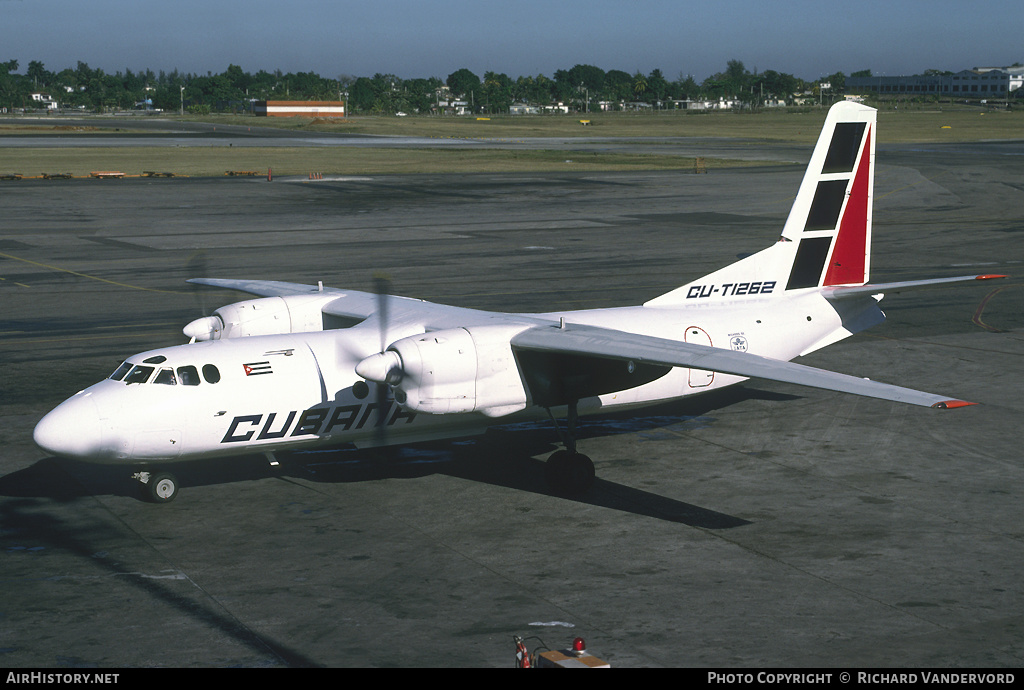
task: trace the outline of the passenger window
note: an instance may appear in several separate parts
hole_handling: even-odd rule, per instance
[[[150,377],[154,370],[154,367],[140,365],[133,368],[124,380],[125,384],[141,383],[145,383]]]
[[[178,383],[175,378],[173,369],[169,368],[164,368],[159,371],[153,382],[154,384],[175,385]]]
[[[218,383],[221,377],[218,369],[215,365],[207,364],[202,367],[203,376],[208,383],[213,384]]]
[[[195,366],[188,366],[178,367],[177,373],[182,385],[189,386],[196,386],[200,384],[199,372]]]
[[[133,365],[128,362],[123,362],[111,375],[109,378],[116,381],[121,381],[125,376],[131,369]]]

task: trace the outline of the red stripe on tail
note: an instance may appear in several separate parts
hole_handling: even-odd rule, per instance
[[[866,135],[860,163],[843,216],[824,282],[824,286],[858,284],[866,283],[867,242],[870,195],[870,170],[871,132],[869,128]]]

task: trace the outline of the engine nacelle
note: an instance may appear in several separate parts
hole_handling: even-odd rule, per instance
[[[396,401],[405,408],[420,412],[434,414],[479,412],[492,417],[499,417],[524,409],[527,404],[527,393],[510,345],[511,338],[529,326],[521,325],[456,328],[404,338],[393,343],[387,350],[397,353],[401,360],[401,379],[393,385]]]
[[[324,330],[323,306],[337,298],[337,295],[311,294],[261,298],[239,302],[223,306],[214,311],[214,315],[194,320],[183,329],[184,334],[199,341],[225,339],[252,336],[307,332]]]

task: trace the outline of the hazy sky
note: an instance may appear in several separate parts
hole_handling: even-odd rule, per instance
[[[876,75],[912,74],[931,68],[956,71],[975,66],[1001,66],[1024,60],[1024,3],[1019,0],[861,0],[841,2],[826,0],[630,0],[433,0],[179,0],[152,2],[145,0],[0,0],[0,62],[17,58],[22,75],[31,60],[40,60],[52,72],[84,62],[108,72],[151,69],[201,74],[222,72],[232,63],[247,71],[315,72],[325,77],[391,73],[403,78],[446,76],[464,66],[480,76],[487,70],[511,76],[546,74],[581,63],[645,74],[658,67],[669,80],[691,73],[699,82],[738,58],[751,71],[777,70],[809,80],[833,73],[871,69]]]

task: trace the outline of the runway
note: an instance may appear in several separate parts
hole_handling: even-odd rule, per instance
[[[595,461],[599,482],[583,500],[553,497],[544,486],[542,465],[558,438],[543,424],[497,427],[480,439],[415,446],[389,462],[355,451],[295,453],[273,469],[259,456],[180,466],[181,495],[164,507],[141,502],[126,471],[46,457],[32,442],[31,428],[56,403],[109,374],[129,354],[184,341],[180,330],[190,319],[244,296],[187,286],[186,277],[260,278],[370,289],[375,271],[386,271],[398,293],[466,307],[511,311],[596,308],[640,303],[776,241],[803,171],[770,163],[793,160],[794,147],[764,145],[766,165],[697,175],[676,172],[390,176],[328,180],[196,179],[2,182],[5,223],[0,231],[0,560],[0,660],[8,668],[512,666],[514,634],[555,649],[582,635],[593,653],[617,667],[1015,667],[1024,663],[1024,530],[1020,507],[1024,470],[1015,432],[1024,412],[1020,389],[1024,367],[1024,173],[1021,142],[878,148],[872,278],[879,281],[984,273],[1010,273],[1010,280],[885,298],[886,324],[805,358],[802,363],[979,402],[976,407],[939,411],[760,381],[640,413],[584,420],[580,449]]]
[[[0,148],[116,148],[153,147],[190,148],[213,147],[266,148],[276,147],[345,149],[358,148],[387,149],[465,149],[558,150],[580,154],[616,153],[721,158],[750,161],[807,163],[812,147],[778,142],[766,148],[763,141],[712,137],[659,136],[637,137],[450,137],[377,135],[340,132],[307,132],[263,126],[219,125],[135,117],[118,119],[100,118],[60,119],[56,118],[16,119],[16,123],[28,126],[37,123],[42,131],[29,130],[0,137]],[[88,134],[47,131],[61,127],[92,129]]]

